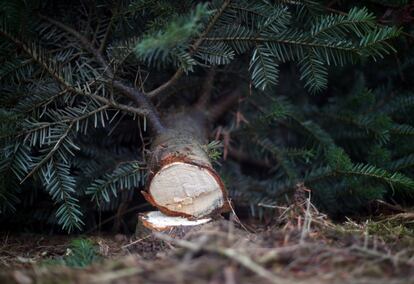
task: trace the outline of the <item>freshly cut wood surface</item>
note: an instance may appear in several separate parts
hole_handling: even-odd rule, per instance
[[[139,222],[141,222],[143,226],[153,231],[165,231],[171,229],[176,229],[180,227],[189,227],[198,226],[209,222],[213,219],[209,218],[205,218],[196,220],[190,220],[186,218],[182,217],[174,216],[168,216],[159,211],[153,211],[140,214],[139,218]]]
[[[182,217],[174,216],[170,216],[166,215],[159,211],[152,211],[148,212],[139,214],[137,227],[136,232],[138,237],[146,237],[153,232],[160,232],[167,233],[172,236],[178,237],[183,235],[190,229],[207,223],[211,221],[211,218],[206,218],[195,220],[190,220],[186,218]]]
[[[198,218],[208,215],[216,209],[222,207],[224,203],[224,197],[220,185],[208,169],[196,166],[191,164],[180,162],[174,162],[163,167],[153,178],[149,189],[155,203],[166,208],[171,211],[183,213]]]

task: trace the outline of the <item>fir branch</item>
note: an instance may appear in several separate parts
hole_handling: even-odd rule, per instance
[[[405,111],[409,109],[414,107],[414,96],[410,93],[406,94],[400,95],[399,96],[391,100],[386,104],[384,106],[382,109],[385,113],[391,114],[395,114],[396,112]]]
[[[112,82],[113,86],[117,89],[123,94],[145,110],[150,122],[154,128],[155,132],[159,134],[165,130],[158,113],[154,106],[144,94],[135,88],[128,85],[120,80],[116,80],[113,71],[112,73],[112,68],[99,51],[98,49],[94,48],[92,43],[88,41],[89,40],[72,28],[66,25],[61,22],[54,20],[44,16],[40,16],[43,18],[67,32],[72,35],[81,42],[84,48],[91,52],[100,65],[104,68],[104,72],[107,76],[110,82]]]
[[[323,10],[324,10],[335,13],[341,15],[347,16],[347,13],[330,7],[324,6],[326,5],[320,5],[319,3],[319,7]],[[405,32],[401,30],[401,34],[405,36],[410,38],[414,38],[414,35],[411,34],[407,32]],[[385,25],[377,22],[376,25],[380,27],[388,27]]]
[[[17,138],[24,136],[25,136],[24,141],[28,140],[28,136],[36,132],[38,132],[57,125],[68,124],[75,124],[76,127],[80,121],[88,118],[100,112],[107,110],[110,107],[107,105],[103,105],[87,113],[75,118],[69,118],[61,120],[50,122],[46,122],[42,123],[39,127],[27,129],[19,132],[15,134],[12,135]],[[37,144],[32,142],[31,142],[32,145]],[[0,137],[0,138],[4,138],[5,137]]]
[[[389,169],[393,171],[400,171],[405,169],[412,168],[414,167],[414,154],[409,154],[411,155],[405,156],[397,160],[391,162],[388,166]]]
[[[325,34],[329,36],[337,36],[338,34],[342,34],[351,32],[355,33],[358,37],[363,37],[365,33],[369,31],[374,28],[375,24],[375,19],[374,14],[369,12],[366,8],[360,8],[354,7],[345,15],[341,14],[337,15],[333,14],[325,16],[320,17],[317,22],[313,24],[311,30],[312,36],[317,37]]]
[[[34,168],[19,182],[22,183],[26,180],[31,176],[47,162],[48,162],[50,158],[52,158],[55,153],[59,150],[59,148],[65,140],[69,134],[75,122],[71,122],[67,127],[65,131],[56,142],[51,150],[47,153],[45,157],[42,158],[40,162],[38,162]]]
[[[274,60],[271,53],[268,49],[261,45],[256,45],[255,49],[252,56],[249,67],[251,74],[252,81],[255,87],[262,90],[266,89],[267,86],[272,85],[277,85],[278,81],[279,73],[278,64]]]
[[[2,154],[0,164],[0,172],[5,173],[9,168],[13,174],[19,179],[25,178],[23,177],[27,175],[33,164],[33,159],[30,154],[31,150],[30,147],[20,142],[15,142],[14,144],[8,145],[2,150]]]
[[[390,137],[390,131],[394,128],[394,132],[398,131],[397,123],[393,125],[392,121],[389,116],[383,115],[379,115],[375,114],[371,115],[361,115],[357,114],[353,115],[337,113],[336,114],[330,113],[324,113],[323,115],[331,119],[337,120],[357,127],[370,133],[374,134],[379,141],[383,144],[385,144],[389,141]],[[404,130],[401,127],[400,130]]]
[[[316,54],[310,49],[299,63],[299,67],[301,72],[300,80],[305,80],[305,86],[311,93],[315,93],[319,92],[327,87],[328,79],[328,73],[326,68],[321,60],[317,58]]]
[[[138,187],[143,184],[143,177],[142,168],[143,168],[139,162],[134,161],[132,162],[125,162],[120,165],[111,173],[106,174],[102,177],[100,177],[92,182],[88,187],[86,191],[86,195],[91,195],[92,201],[95,201],[99,205],[103,199],[106,203],[110,201],[109,193],[112,192],[113,196],[117,197],[117,191],[124,189],[130,189]]]
[[[326,41],[313,38],[306,33],[290,30],[288,30],[276,37],[271,33],[263,33],[259,36],[248,36],[241,34],[237,30],[229,31],[227,35],[223,36],[206,37],[204,40],[214,42],[225,42],[235,44],[244,44],[249,43],[253,45],[260,44],[268,44],[268,48],[270,48],[278,60],[283,61],[294,59],[298,60],[301,59],[305,49],[313,49],[316,54],[328,64],[343,65],[347,62],[354,62],[358,56],[369,56],[375,59],[394,50],[387,41],[398,36],[399,32],[396,28],[385,28],[374,30],[363,37],[360,42],[356,45],[347,39]]]
[[[255,142],[263,148],[263,150],[269,152],[272,156],[278,163],[286,174],[288,178],[292,180],[297,178],[297,174],[294,168],[292,167],[294,166],[284,152],[275,145],[269,139],[265,138],[266,139],[260,139],[259,137],[255,137]]]
[[[198,50],[195,54],[195,56],[202,60],[207,64],[214,65],[222,65],[229,64],[234,57],[235,53],[229,45],[222,43],[216,43],[214,44],[205,44],[200,46]]]
[[[388,41],[399,36],[401,31],[401,30],[394,27],[386,27],[380,28],[375,29],[367,34],[361,38],[359,45],[361,48],[361,55],[368,56],[375,60],[378,58],[383,58],[384,54],[388,54],[392,52],[396,52],[395,48]]]
[[[169,21],[164,29],[154,34],[149,34],[144,36],[135,47],[135,51],[138,56],[146,61],[148,61],[154,58],[163,59],[167,58],[171,53],[175,49],[187,43],[189,39],[198,34],[202,26],[201,22],[205,17],[209,15],[206,4],[197,4],[189,15],[176,17]]]
[[[390,185],[393,189],[396,186],[401,186],[406,188],[410,190],[414,190],[414,180],[404,175],[397,172],[391,173],[383,169],[367,164],[354,164],[351,168],[347,169],[341,169],[333,170],[329,167],[325,167],[315,170],[308,174],[305,179],[305,183],[313,183],[318,182],[323,179],[334,177],[343,176],[356,176],[365,177],[380,181]]]
[[[190,55],[196,52],[205,39],[205,38],[214,26],[217,21],[222,14],[230,3],[232,0],[225,0],[222,5],[212,17],[205,29],[194,43],[191,48]],[[155,89],[151,91],[146,93],[147,96],[152,98],[160,94],[169,88],[177,82],[181,77],[184,73],[184,68],[179,68],[169,80]]]
[[[15,194],[15,193],[7,189],[3,190],[1,190],[5,188],[4,185],[0,184],[0,215],[3,215],[7,213],[13,213],[13,215],[16,211],[16,204],[18,204],[20,200]],[[4,178],[0,183],[4,182]]]
[[[70,167],[63,163],[58,163],[52,158],[42,167],[41,174],[42,181],[53,200],[62,203],[55,213],[58,220],[58,224],[62,226],[62,229],[67,230],[69,233],[76,229],[80,230],[82,225],[85,225],[81,219],[82,213],[80,210],[79,200],[75,196],[75,180],[70,173]]]
[[[399,135],[414,135],[414,127],[410,125],[406,124],[401,124],[393,123],[391,126],[390,131],[391,133]]]
[[[15,37],[0,28],[0,34],[6,37],[22,48],[25,52],[27,54],[32,57],[34,61],[44,68],[51,76],[67,90],[76,94],[87,97],[91,98],[104,104],[106,104],[114,108],[118,109],[134,114],[141,116],[145,116],[148,115],[148,110],[144,108],[137,108],[122,104],[118,103],[114,101],[90,92],[89,89],[90,89],[88,85],[83,86],[83,88],[73,86],[71,83],[67,82],[63,76],[61,76],[55,66],[52,65],[41,56],[39,56],[33,48],[31,48]]]
[[[327,43],[315,41],[311,41],[290,39],[281,37],[266,37],[260,36],[262,37],[240,36],[241,37],[235,36],[229,36],[223,37],[218,36],[214,37],[208,37],[204,38],[205,41],[220,42],[248,42],[253,44],[264,43],[279,43],[289,45],[293,45],[314,48],[319,48],[336,50],[357,53],[358,48],[354,47],[349,44],[337,43],[338,44],[331,43]]]

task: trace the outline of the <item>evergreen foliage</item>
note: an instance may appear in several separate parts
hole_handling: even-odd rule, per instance
[[[70,267],[79,268],[83,268],[88,266],[101,259],[98,254],[98,249],[96,245],[92,241],[88,239],[76,239],[71,242],[69,248],[68,248],[65,256],[47,261],[43,264],[52,265],[64,265]]]
[[[414,189],[414,161],[412,144],[414,95],[409,92],[414,56],[409,48],[411,23],[404,20],[383,24],[378,21],[385,9],[403,10],[407,1],[365,1],[367,8],[357,1],[338,4],[338,9],[328,8],[325,1],[266,1],[262,0],[164,1],[135,0],[84,2],[0,0],[0,16],[1,152],[0,217],[4,218],[30,207],[39,200],[29,192],[31,187],[45,191],[55,211],[45,219],[66,231],[82,230],[91,210],[115,210],[121,202],[135,199],[145,180],[146,166],[145,156],[151,138],[147,123],[154,123],[151,105],[147,102],[152,98],[160,113],[185,106],[198,99],[190,82],[202,85],[205,70],[215,67],[223,75],[217,81],[217,89],[226,92],[235,85],[251,86],[249,96],[239,104],[238,115],[245,120],[235,120],[231,111],[214,126],[225,131],[232,138],[222,143],[225,155],[229,147],[249,153],[252,160],[267,161],[266,171],[257,170],[248,162],[234,163],[231,153],[220,169],[235,199],[241,203],[246,200],[254,214],[273,204],[289,193],[296,183],[305,182],[314,192],[313,196],[318,205],[330,213],[339,215],[355,213],[373,199],[411,200]],[[157,96],[164,91],[163,83],[180,79],[184,82],[163,97]],[[217,158],[218,143],[213,142],[212,155]],[[224,99],[215,92],[212,99],[219,102]]]

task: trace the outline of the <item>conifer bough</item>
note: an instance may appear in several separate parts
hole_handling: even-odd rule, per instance
[[[111,134],[130,118],[124,115],[145,116],[154,134],[145,198],[172,219],[184,217],[198,219],[226,210],[228,205],[223,182],[213,168],[203,146],[207,144],[209,120],[213,125],[221,114],[229,111],[240,98],[238,94],[219,97],[213,105],[209,104],[208,87],[213,85],[210,77],[195,106],[189,106],[198,93],[171,100],[158,100],[161,94],[178,83],[182,76],[205,69],[222,68],[221,91],[226,93],[233,89],[227,84],[241,85],[233,79],[246,77],[242,74],[247,67],[250,73],[249,85],[265,92],[260,96],[253,96],[240,105],[252,126],[257,122],[257,109],[272,123],[282,123],[296,133],[297,123],[301,130],[315,138],[311,145],[307,139],[286,139],[291,147],[297,147],[299,154],[280,148],[284,139],[274,139],[280,132],[274,124],[264,129],[231,127],[232,138],[242,149],[251,148],[254,153],[263,153],[264,159],[252,162],[249,155],[229,150],[229,155],[258,167],[270,169],[266,179],[259,183],[267,189],[254,194],[250,186],[256,175],[246,175],[229,166],[243,183],[249,204],[256,206],[266,193],[274,200],[276,187],[285,189],[292,180],[301,179],[315,183],[341,176],[359,176],[413,188],[412,180],[372,166],[353,165],[344,151],[334,151],[339,138],[332,138],[316,121],[322,118],[314,118],[315,107],[306,105],[298,110],[266,92],[270,86],[279,84],[280,63],[293,62],[298,64],[300,77],[308,91],[315,93],[327,87],[329,66],[340,66],[356,62],[359,57],[381,58],[394,51],[390,41],[399,35],[401,29],[377,24],[374,14],[363,8],[353,8],[347,13],[330,10],[315,1],[250,1],[244,0],[202,1],[181,1],[179,5],[168,3],[154,5],[154,1],[116,1],[96,6],[94,2],[72,6],[56,0],[51,6],[40,1],[20,1],[4,0],[0,6],[0,54],[4,57],[0,74],[5,95],[1,97],[0,114],[8,126],[2,130],[0,174],[8,177],[12,173],[20,185],[32,178],[42,181],[42,186],[60,207],[55,211],[56,223],[69,232],[82,228],[84,211],[79,200],[88,194],[101,211],[105,202],[115,207],[121,196],[120,191],[141,186],[140,160],[118,164],[118,146],[129,150],[123,139]],[[363,149],[373,136],[380,150],[386,151],[392,133],[412,135],[412,124],[390,125],[391,118],[378,111],[378,116],[368,117],[366,113],[345,114],[346,120],[341,119],[343,108],[335,113],[329,110],[329,115],[346,124],[346,133],[337,137],[358,137]],[[7,187],[0,187],[0,214],[7,208],[13,214],[20,194],[14,180]],[[412,158],[398,154],[399,159],[388,168],[398,170],[412,166]],[[103,154],[97,136],[108,133],[106,145],[117,145]],[[178,109],[187,107],[187,113],[168,114],[163,103]],[[330,166],[314,169],[306,176],[300,174],[311,165]],[[269,103],[280,105],[275,109],[267,109]],[[351,133],[348,124],[356,125],[357,130]],[[110,174],[106,172],[116,161],[117,165]],[[171,68],[177,71],[164,81]],[[302,120],[302,111],[313,120]],[[342,169],[338,162],[349,160]],[[224,130],[230,121],[222,121]],[[375,190],[378,197],[385,190]],[[149,79],[140,80],[146,72]],[[295,123],[284,123],[284,118]],[[357,160],[366,161],[365,155]],[[324,147],[314,147],[317,142]],[[365,180],[361,187],[366,188]]]
[[[113,86],[125,96],[133,100],[137,105],[146,110],[148,119],[156,135],[150,159],[150,170],[147,188],[147,192],[143,192],[145,198],[167,216],[180,216],[190,218],[201,218],[215,213],[219,213],[228,209],[227,196],[222,180],[213,168],[203,147],[207,142],[208,119],[205,112],[201,110],[199,105],[189,112],[167,116],[164,122],[160,120],[160,115],[146,95],[128,84],[118,80],[112,80]],[[48,19],[50,21],[78,38],[104,68],[106,75],[110,78],[115,77],[108,63],[103,57],[101,53],[93,47],[83,36],[64,24]],[[207,88],[203,93],[201,101],[209,97],[213,76],[206,82]],[[201,105],[207,103],[203,101]]]

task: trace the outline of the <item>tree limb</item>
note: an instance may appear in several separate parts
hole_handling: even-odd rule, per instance
[[[115,102],[106,98],[75,87],[70,84],[53,69],[43,61],[38,58],[38,57],[33,55],[30,48],[22,42],[16,38],[8,34],[3,31],[0,31],[0,35],[2,35],[12,41],[23,49],[24,52],[31,56],[33,60],[43,68],[61,85],[68,91],[72,92],[78,95],[85,96],[100,102],[114,108],[122,110],[131,113],[142,116],[146,116],[148,113],[147,109],[133,107]]]
[[[217,11],[208,24],[206,28],[202,34],[200,36],[194,43],[189,53],[191,55],[195,53],[204,40],[205,36],[209,33],[217,21],[218,19],[227,7],[230,4],[231,0],[225,0],[222,5]],[[153,90],[145,94],[149,97],[152,98],[158,95],[176,83],[181,77],[184,73],[184,72],[183,68],[179,68],[169,80],[160,86]]]
[[[147,115],[152,126],[156,133],[158,134],[162,133],[165,129],[161,121],[160,116],[155,108],[148,98],[141,92],[135,88],[119,80],[114,80],[114,74],[110,65],[105,59],[102,54],[98,49],[94,48],[92,43],[85,37],[77,31],[61,22],[55,20],[45,16],[40,15],[40,17],[55,25],[73,36],[92,54],[100,65],[104,68],[104,72],[108,78],[112,81],[113,86],[125,96],[132,100],[139,106],[143,108],[147,111]]]

